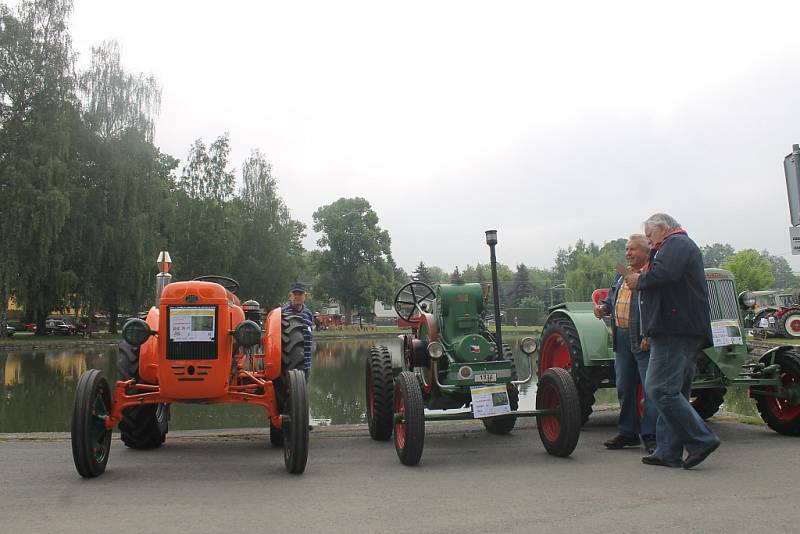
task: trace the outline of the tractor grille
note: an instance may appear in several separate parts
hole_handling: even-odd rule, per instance
[[[739,320],[739,312],[734,284],[733,280],[723,279],[707,280],[706,279],[709,297],[709,307],[710,317],[712,321],[721,320]]]
[[[213,340],[209,341],[174,341],[168,332],[167,347],[167,354],[166,356],[168,360],[208,360],[217,359],[218,339],[219,326],[218,321],[218,310],[214,305],[214,327]],[[170,323],[168,314],[168,329]],[[172,311],[170,306],[167,311]],[[184,309],[188,307],[180,307]]]

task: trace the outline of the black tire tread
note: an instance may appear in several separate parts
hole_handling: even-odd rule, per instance
[[[767,403],[768,397],[764,395],[758,395],[756,390],[751,387],[751,395],[756,399],[756,406],[762,418],[769,428],[782,435],[795,436],[800,436],[800,416],[788,421],[780,419],[774,414]],[[800,377],[800,355],[793,351],[787,350],[783,350],[775,354],[775,362],[781,366],[781,370],[787,370],[795,375]],[[762,363],[769,363],[769,356],[765,354],[762,359]]]
[[[303,331],[305,325],[301,316],[294,314],[282,314],[281,321],[281,375],[273,382],[279,411],[283,414],[286,407],[287,388],[289,387],[288,376],[289,371],[296,370],[303,372],[305,368],[304,338]],[[269,439],[272,446],[279,447],[284,447],[283,433],[281,429],[270,424]]]
[[[79,474],[85,478],[97,477],[105,471],[110,451],[111,437],[111,431],[108,431],[104,444],[104,455],[99,463],[94,457],[89,439],[87,426],[91,413],[96,393],[101,387],[105,390],[104,394],[108,410],[111,411],[111,392],[107,381],[99,370],[91,369],[82,374],[76,387],[71,424],[71,445],[75,467]]]
[[[497,435],[504,435],[508,434],[514,429],[517,419],[516,415],[508,415],[481,419],[485,428],[489,433]],[[509,404],[512,411],[517,411],[518,407],[519,393],[516,386],[510,383],[506,385],[509,400]],[[513,353],[507,344],[503,344],[503,359],[511,361],[511,376],[512,380],[517,380],[516,368],[513,356]]]
[[[154,404],[146,404],[127,408],[122,413],[122,418],[119,424],[120,437],[124,444],[132,449],[145,450],[157,448],[164,443],[168,429],[168,423],[167,419],[159,420],[157,416],[158,405]],[[117,367],[118,380],[125,380],[133,379],[140,383],[139,367],[139,348],[130,345],[125,341],[121,341],[118,348]]]
[[[420,461],[424,446],[425,425],[424,412],[424,403],[421,388],[415,374],[409,371],[402,371],[398,376],[395,382],[395,395],[402,395],[404,399],[405,411],[404,415],[405,421],[405,442],[402,448],[398,445],[396,432],[395,434],[395,447],[398,457],[403,464],[409,466],[417,465]]]
[[[559,420],[561,428],[561,432],[557,440],[551,441],[547,438],[537,418],[537,428],[540,438],[548,454],[559,457],[567,457],[575,450],[580,436],[581,420],[581,409],[578,390],[571,375],[566,370],[558,368],[549,368],[540,379],[540,383],[552,382],[559,394],[559,405],[560,409]],[[541,408],[537,397],[537,409]]]
[[[717,388],[715,389],[709,389],[695,390],[693,393],[694,399],[690,402],[692,406],[698,414],[704,421],[716,414],[723,402],[726,392],[726,388]]]
[[[309,429],[309,414],[305,383],[305,377],[302,371],[295,369],[287,371],[288,395],[288,400],[290,420],[288,432],[283,432],[285,468],[290,474],[302,474],[306,468],[308,455]],[[284,439],[287,435],[291,439]]]
[[[393,414],[394,380],[392,370],[391,354],[387,346],[372,346],[367,357],[365,374],[367,380],[371,379],[373,386],[373,413],[369,413],[370,399],[366,398],[366,417],[371,438],[378,441],[386,441],[390,439],[393,431]],[[366,383],[366,394],[369,395],[369,384]]]

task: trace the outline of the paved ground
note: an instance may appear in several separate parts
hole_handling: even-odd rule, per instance
[[[712,423],[723,444],[706,462],[691,471],[641,465],[642,450],[605,451],[601,443],[615,431],[615,413],[609,412],[594,415],[571,459],[560,459],[546,455],[530,418],[510,436],[488,436],[478,422],[430,424],[421,465],[411,469],[398,462],[392,444],[370,441],[363,426],[312,431],[309,465],[303,476],[291,476],[284,471],[282,451],[268,447],[264,431],[177,432],[170,435],[164,448],[147,452],[128,450],[115,438],[106,474],[96,479],[83,481],[75,472],[67,435],[0,436],[0,531],[11,534],[33,532],[142,532],[146,533],[291,532],[577,532],[644,533],[800,532],[800,439],[779,436],[768,429],[716,418]]]

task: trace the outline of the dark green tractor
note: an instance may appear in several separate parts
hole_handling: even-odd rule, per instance
[[[764,353],[757,362],[748,363],[748,349],[742,315],[756,303],[752,293],[743,293],[737,297],[734,277],[729,271],[718,269],[706,269],[705,273],[709,297],[709,312],[711,320],[714,345],[705,349],[698,355],[691,402],[700,416],[706,419],[715,414],[721,406],[728,387],[747,387],[764,421],[777,433],[800,436],[800,356],[795,345],[778,346]],[[576,382],[580,398],[582,422],[586,422],[591,414],[597,388],[615,387],[614,359],[609,329],[604,321],[593,316],[593,302],[567,302],[551,308],[542,333],[537,366],[539,374],[552,367],[560,367],[568,370]],[[603,296],[599,289],[592,298],[597,302]]]
[[[367,420],[371,437],[376,440],[389,440],[393,435],[397,455],[404,465],[417,465],[423,450],[426,421],[470,419],[480,418],[489,433],[506,434],[513,430],[517,417],[536,416],[539,435],[548,453],[562,457],[570,455],[577,445],[581,422],[578,394],[571,376],[563,369],[546,369],[539,378],[535,411],[518,411],[518,386],[530,380],[533,372],[525,379],[519,381],[510,348],[503,343],[499,320],[493,333],[487,327],[488,286],[459,282],[432,287],[416,280],[405,285],[397,293],[394,304],[401,326],[411,327],[411,333],[402,336],[402,368],[393,368],[391,352],[384,346],[374,346],[366,360]],[[496,264],[494,253],[497,232],[488,231],[487,242],[490,246],[494,293],[495,317],[499,317]],[[520,349],[530,358],[536,347],[532,337],[520,341]],[[442,411],[426,414],[425,409]]]

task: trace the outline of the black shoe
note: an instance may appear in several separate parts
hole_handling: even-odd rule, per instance
[[[647,451],[649,455],[653,454],[657,446],[657,442],[655,436],[651,436],[643,436],[642,439],[644,446],[645,450]]]
[[[712,445],[704,451],[696,454],[691,454],[687,456],[682,465],[684,469],[690,469],[696,466],[702,462],[713,452],[719,447],[720,443],[718,440],[716,443]]]
[[[673,464],[669,463],[664,460],[663,459],[652,454],[642,457],[642,463],[647,465],[651,465],[669,467],[679,467],[681,463]]]
[[[629,436],[618,435],[604,442],[604,446],[609,449],[621,449],[625,447],[632,446],[637,446],[640,444],[640,440],[638,436],[629,437]]]

